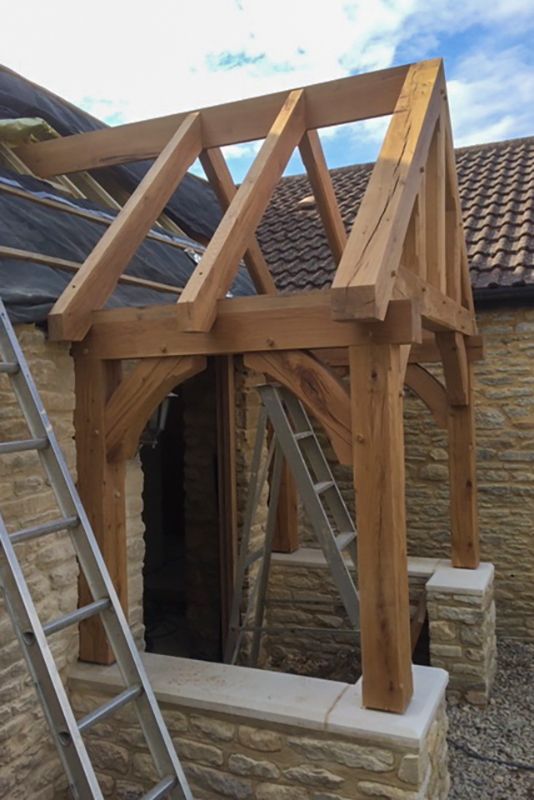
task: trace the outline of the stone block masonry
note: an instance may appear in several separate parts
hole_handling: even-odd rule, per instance
[[[444,702],[446,675],[442,670],[415,666],[415,695],[405,715],[393,715],[361,709],[361,684],[352,685],[295,676],[147,654],[144,660],[196,800],[231,798],[238,800],[366,800],[374,797],[395,800],[444,800],[448,793],[446,733],[447,725]],[[119,800],[137,800],[157,781],[132,710],[125,709],[95,729],[87,738],[105,795]],[[119,690],[117,669],[79,664],[71,676],[71,693],[77,713],[87,712]],[[61,780],[57,785],[56,800],[66,798]]]
[[[495,603],[493,593],[494,567],[490,564],[481,564],[477,570],[455,569],[449,566],[440,566],[426,585],[429,622],[431,663],[447,670],[450,676],[448,691],[449,700],[456,702],[462,699],[477,705],[485,705],[488,701],[496,670]]]

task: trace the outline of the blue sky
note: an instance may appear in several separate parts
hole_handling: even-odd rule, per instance
[[[426,0],[232,0],[154,0],[150,3],[133,0],[93,0],[85,5],[65,0],[29,0],[24,4],[12,4],[3,22],[3,60],[6,65],[63,96],[112,125],[322,81],[437,56],[445,58],[455,142],[459,146],[534,134],[534,8],[532,0],[444,0],[435,4]],[[320,132],[330,167],[375,159],[388,120],[376,120]],[[225,149],[235,179],[241,181],[259,144],[251,143]],[[296,157],[290,162],[289,171],[303,171]]]

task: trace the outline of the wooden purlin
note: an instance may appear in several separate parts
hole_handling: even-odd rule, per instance
[[[422,171],[425,166],[435,126],[440,114],[442,97],[445,91],[442,62],[438,60],[412,65],[409,69],[382,147],[373,171],[332,284],[332,305],[334,316],[339,320],[362,319],[383,319],[391,297],[414,202],[420,188]]]
[[[174,135],[86,260],[80,272],[73,278],[56,303],[48,317],[50,338],[77,341],[83,339],[91,325],[91,311],[104,305],[116,286],[118,279],[166,204],[169,198],[202,148],[200,120],[199,115],[189,115]]]

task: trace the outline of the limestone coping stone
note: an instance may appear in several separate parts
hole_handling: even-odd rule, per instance
[[[159,701],[177,707],[229,715],[262,724],[270,723],[334,733],[348,737],[409,747],[419,747],[432,723],[447,686],[448,674],[443,669],[413,665],[414,694],[406,712],[401,715],[364,709],[362,705],[362,683],[350,684],[296,675],[146,653],[142,657],[152,686]],[[123,687],[117,666],[103,666],[79,662],[71,672],[68,681],[72,690],[107,693]]]
[[[287,566],[298,567],[327,568],[327,562],[321,549],[313,547],[302,547],[291,553],[272,553],[272,559],[273,563]],[[439,566],[450,564],[446,559],[442,559],[423,557],[408,557],[408,572],[411,577],[431,577]],[[349,555],[345,554],[346,560],[349,566],[353,566],[353,562]]]
[[[475,569],[454,568],[449,560],[440,565],[426,584],[426,588],[428,592],[475,595],[482,596],[486,591],[493,580],[494,574],[494,567],[493,563],[483,562]]]

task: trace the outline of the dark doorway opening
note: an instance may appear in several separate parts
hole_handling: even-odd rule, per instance
[[[168,655],[215,661],[222,660],[220,540],[217,459],[217,418],[214,367],[210,363],[206,370],[175,389],[167,399],[166,415],[159,410],[159,426],[154,417],[144,434],[144,440],[152,438],[152,443],[141,446],[141,458],[144,475],[143,516],[145,526],[144,611],[147,651]],[[151,434],[149,430],[159,428],[158,436]]]
[[[144,596],[144,613],[146,648],[150,652],[179,656],[190,656],[187,610],[185,534],[184,458],[183,419],[183,394],[178,387],[165,401],[167,407],[160,407],[144,435],[145,444],[141,446],[140,454],[144,476],[143,505],[143,518],[145,529]],[[157,431],[158,425],[163,425],[162,430]]]

